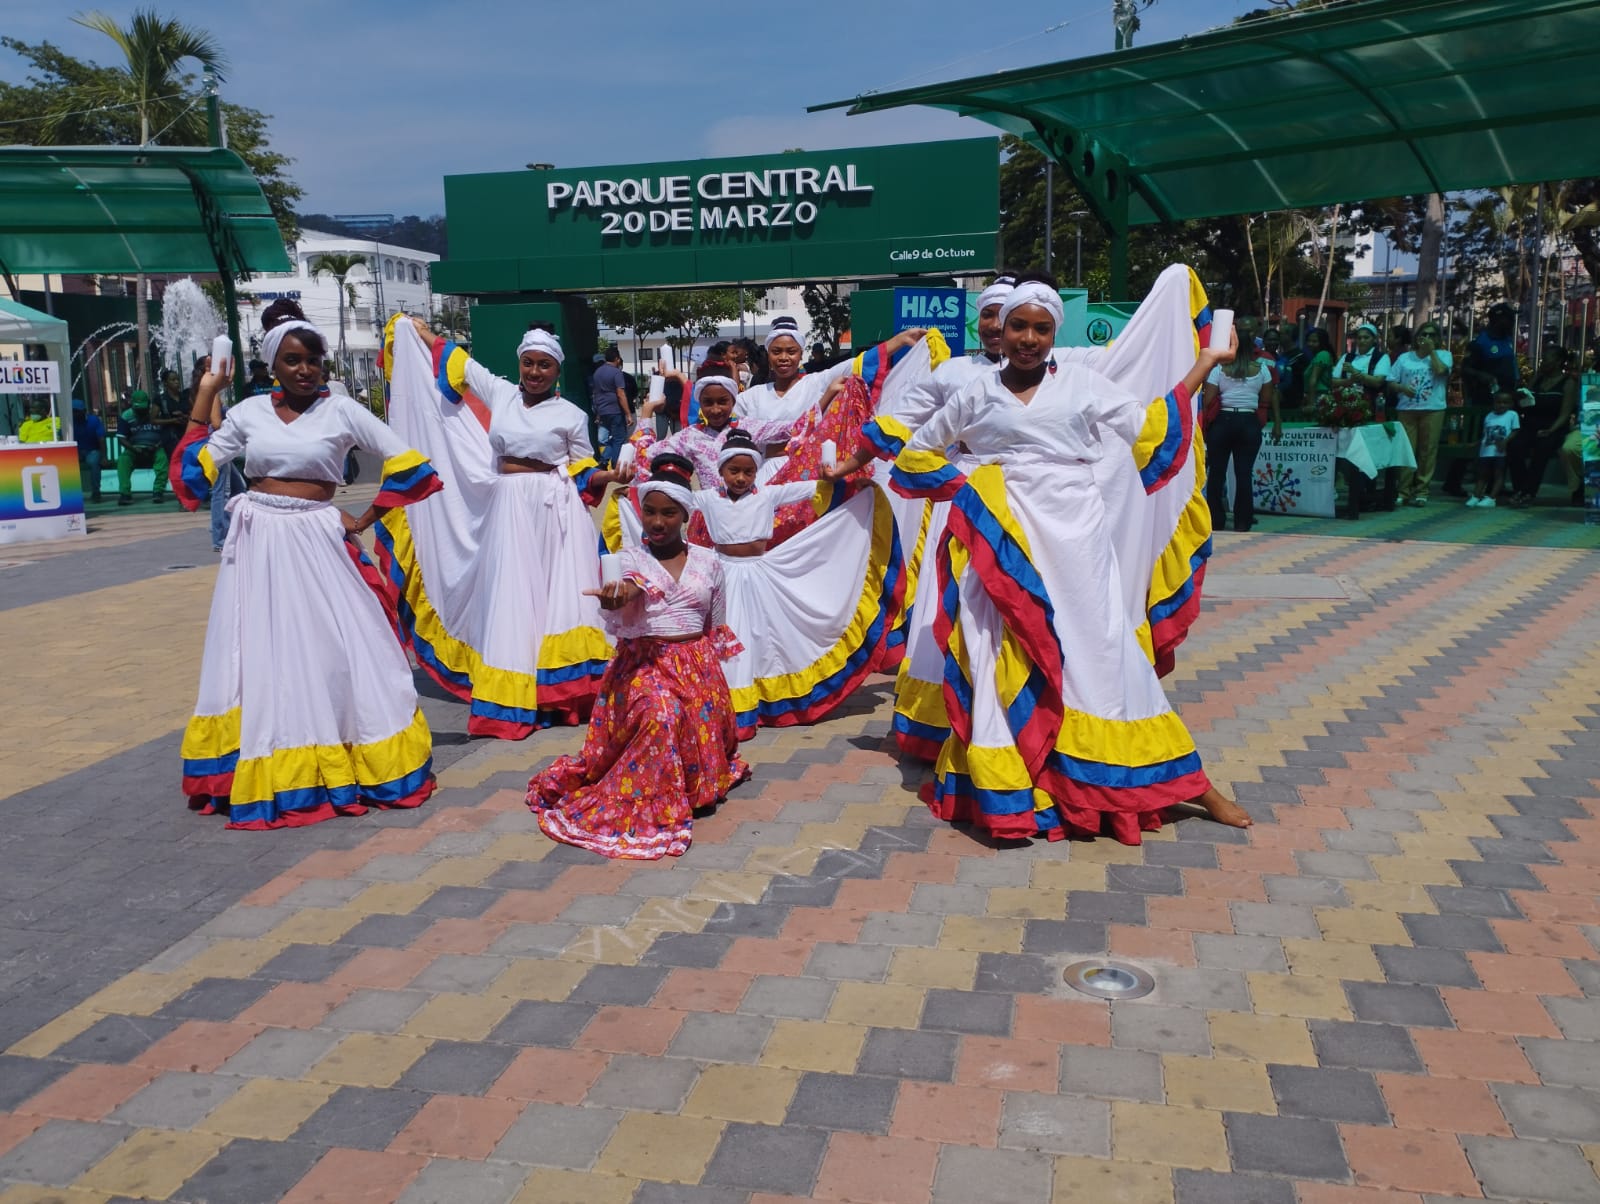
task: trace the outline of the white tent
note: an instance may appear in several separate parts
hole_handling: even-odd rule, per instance
[[[5,299],[0,299],[0,349],[0,358],[21,359],[21,345],[44,345],[48,358],[57,364],[57,391],[50,394],[52,413],[60,422],[61,440],[70,442],[73,438],[71,407],[68,395],[70,388],[70,352],[67,323],[61,319]],[[13,346],[17,347],[14,353],[9,350]]]

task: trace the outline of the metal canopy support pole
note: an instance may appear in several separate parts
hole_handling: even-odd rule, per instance
[[[1126,299],[1129,279],[1130,180],[1126,160],[1098,142],[1061,123],[1036,119],[1034,129],[1046,155],[1069,174],[1092,213],[1101,221],[1110,242],[1110,299]]]

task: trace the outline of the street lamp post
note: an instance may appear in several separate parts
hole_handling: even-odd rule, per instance
[[[1046,273],[1053,273],[1053,228],[1054,194],[1054,162],[1047,152],[1046,163],[1045,192],[1045,241],[1044,252]]]
[[[1075,210],[1067,216],[1074,221],[1075,229],[1076,252],[1075,261],[1075,287],[1082,288],[1082,220],[1092,215],[1089,210]]]

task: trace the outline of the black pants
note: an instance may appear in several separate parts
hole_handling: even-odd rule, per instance
[[[1223,410],[1206,432],[1207,462],[1206,496],[1214,529],[1224,529],[1227,517],[1227,470],[1230,458],[1233,464],[1234,488],[1234,530],[1247,532],[1253,524],[1253,467],[1262,442],[1262,429],[1255,410],[1237,411]]]
[[[1530,415],[1525,425],[1512,435],[1507,447],[1507,471],[1514,492],[1532,498],[1537,496],[1549,463],[1565,440],[1566,432],[1561,431],[1542,437],[1538,432],[1547,428],[1554,419],[1542,421]]]

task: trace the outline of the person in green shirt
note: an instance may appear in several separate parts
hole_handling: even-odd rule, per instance
[[[119,443],[117,466],[119,490],[118,505],[131,505],[133,501],[131,479],[135,467],[151,467],[154,471],[152,501],[164,501],[166,496],[168,457],[164,444],[165,436],[164,428],[153,415],[149,394],[142,390],[134,390],[129,396],[129,406],[121,412],[117,432]]]

